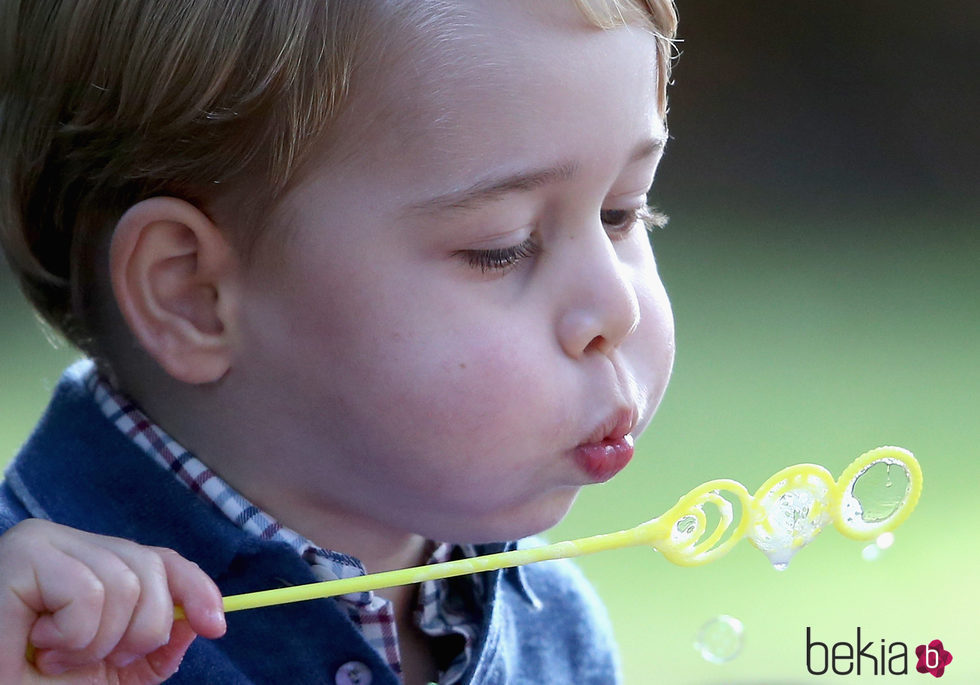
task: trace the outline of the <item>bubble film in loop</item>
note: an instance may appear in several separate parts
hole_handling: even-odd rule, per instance
[[[922,484],[921,468],[912,454],[903,448],[888,446],[869,451],[859,457],[844,470],[837,482],[839,502],[834,520],[835,527],[845,536],[859,540],[871,540],[901,524],[915,507],[921,494]]]
[[[705,563],[724,554],[740,539],[744,536],[750,522],[751,497],[746,489],[736,481],[722,479],[705,483],[686,494],[664,515],[645,525],[649,526],[648,543],[663,554],[668,560],[680,565],[695,565]],[[736,523],[734,507],[735,502],[739,504],[739,515]],[[709,531],[709,519],[717,519]]]
[[[765,553],[776,569],[784,570],[792,557],[798,550],[813,540],[831,520],[836,497],[836,484],[831,474],[823,467],[811,464],[800,464],[780,471],[763,484],[753,497],[754,503],[753,522],[749,532],[750,539],[755,546]]]

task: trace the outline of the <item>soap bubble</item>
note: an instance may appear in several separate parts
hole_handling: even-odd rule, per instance
[[[876,538],[875,543],[876,546],[883,550],[887,549],[893,545],[895,537],[892,532],[886,532],[881,534]]]
[[[878,560],[881,557],[882,551],[878,546],[872,543],[864,547],[861,552],[861,555],[864,560],[869,562]]]
[[[861,553],[863,559],[867,561],[876,561],[883,555],[884,551],[891,547],[894,542],[894,534],[890,532],[886,532],[878,535],[874,542],[864,547]]]
[[[694,643],[694,647],[705,660],[712,663],[721,664],[732,660],[739,654],[742,648],[744,627],[741,621],[729,615],[718,615],[702,625],[697,634]]]

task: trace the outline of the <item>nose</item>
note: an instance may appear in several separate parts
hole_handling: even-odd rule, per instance
[[[557,325],[557,334],[564,353],[576,359],[587,353],[595,351],[609,355],[637,328],[640,318],[640,309],[636,291],[631,278],[631,266],[622,261],[614,245],[603,232],[588,240],[574,256],[570,270],[566,272],[566,287]]]

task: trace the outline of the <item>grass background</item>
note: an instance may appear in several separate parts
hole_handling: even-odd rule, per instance
[[[895,544],[875,563],[862,560],[860,544],[829,530],[796,557],[785,574],[773,571],[762,554],[743,541],[725,558],[701,568],[678,568],[646,549],[609,552],[580,560],[612,612],[629,683],[726,684],[819,682],[804,667],[804,627],[823,642],[854,641],[857,625],[866,640],[919,644],[939,637],[955,657],[943,683],[976,683],[980,678],[977,551],[980,424],[978,417],[980,314],[980,242],[972,215],[860,215],[815,216],[706,214],[681,206],[668,228],[653,236],[662,274],[671,294],[677,322],[678,355],[673,380],[658,416],[639,443],[634,463],[613,482],[584,491],[570,516],[548,536],[555,540],[629,527],[659,514],[691,487],[715,477],[732,477],[753,490],[781,467],[804,461],[819,462],[836,475],[859,453],[882,444],[898,444],[915,451],[923,467],[926,487],[918,509],[897,532]],[[4,271],[0,273],[0,460],[5,460],[25,438],[72,351],[52,348]],[[744,646],[738,657],[721,665],[705,662],[692,647],[699,626],[718,614],[732,614],[744,623]],[[862,677],[823,677],[834,682],[865,682]],[[902,680],[888,675],[873,682]]]

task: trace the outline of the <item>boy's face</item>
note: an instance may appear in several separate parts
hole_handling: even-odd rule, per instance
[[[582,485],[610,477],[626,463],[623,440],[607,455],[580,446],[628,430],[635,436],[647,425],[664,391],[673,362],[673,319],[643,225],[628,220],[629,212],[643,206],[666,132],[657,111],[654,38],[638,29],[600,30],[587,26],[572,3],[462,2],[468,15],[448,41],[421,38],[406,46],[395,72],[364,78],[348,118],[347,154],[330,154],[287,199],[278,215],[287,236],[278,255],[249,272],[238,328],[240,355],[229,378],[261,408],[277,447],[267,481],[319,511],[444,540],[483,541],[534,533],[557,523]]]

